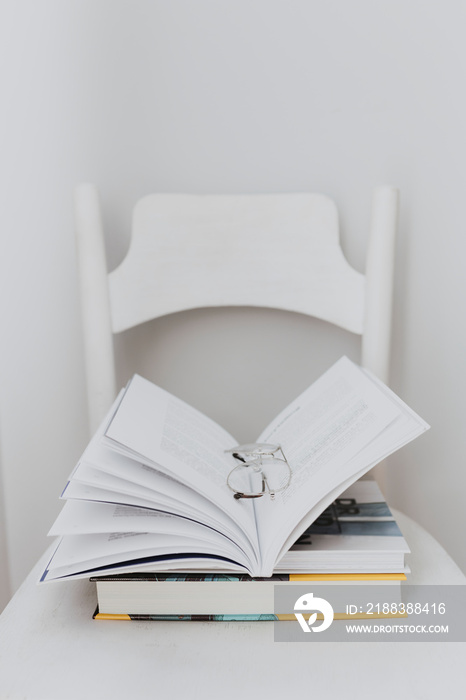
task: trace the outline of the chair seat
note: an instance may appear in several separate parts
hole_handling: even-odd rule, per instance
[[[97,603],[94,585],[85,579],[37,586],[36,582],[49,556],[47,551],[0,617],[0,696],[33,700],[97,700],[136,697],[141,700],[168,695],[175,697],[231,698],[260,696],[273,697],[307,692],[312,684],[313,694],[329,697],[347,697],[412,699],[414,687],[417,696],[426,699],[456,695],[461,682],[466,643],[317,643],[312,645],[273,643],[273,623],[133,622],[100,622],[90,619]],[[438,542],[407,516],[395,513],[401,529],[413,552],[410,556],[411,582],[418,584],[466,584],[466,578]],[[365,691],[357,690],[358,683],[363,677]]]

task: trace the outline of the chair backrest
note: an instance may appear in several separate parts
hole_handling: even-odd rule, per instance
[[[370,233],[365,274],[359,273],[348,264],[340,247],[337,209],[333,201],[322,194],[210,195],[154,194],[140,199],[134,210],[131,242],[127,256],[115,271],[107,272],[103,231],[97,188],[93,185],[81,184],[75,190],[76,231],[84,336],[90,428],[95,429],[115,396],[115,368],[113,350],[113,335],[149,320],[186,309],[217,306],[245,306],[268,307],[299,312],[325,320],[362,337],[362,364],[384,380],[388,380],[394,247],[399,193],[393,187],[380,187],[374,190]]]

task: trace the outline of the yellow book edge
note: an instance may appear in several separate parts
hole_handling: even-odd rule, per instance
[[[389,581],[398,580],[402,581],[408,579],[404,573],[360,573],[358,574],[289,574],[289,581],[293,581],[297,582],[302,581],[376,581],[382,580]]]

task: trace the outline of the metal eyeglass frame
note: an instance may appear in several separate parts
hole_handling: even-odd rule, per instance
[[[282,492],[287,489],[291,481],[292,475],[292,471],[280,445],[265,443],[252,443],[248,444],[240,445],[225,450],[225,453],[230,453],[233,457],[241,462],[231,470],[227,477],[227,486],[233,493],[235,499],[244,499],[258,498],[268,493],[272,501],[277,493]],[[236,490],[230,483],[230,479],[234,472],[250,467],[257,472],[261,472],[262,478],[262,491],[250,493]],[[285,464],[288,471],[288,477],[286,483],[282,486],[276,489],[270,488],[266,476],[262,470],[263,463],[262,461],[265,457],[269,458],[273,461],[281,462]]]

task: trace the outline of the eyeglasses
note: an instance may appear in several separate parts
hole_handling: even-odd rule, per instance
[[[239,462],[230,472],[227,477],[227,486],[233,493],[235,499],[250,498],[258,498],[268,493],[272,501],[277,493],[282,492],[289,486],[292,475],[291,469],[280,445],[263,443],[252,443],[243,445],[239,445],[224,451],[231,454]],[[257,483],[258,488],[254,489]]]

